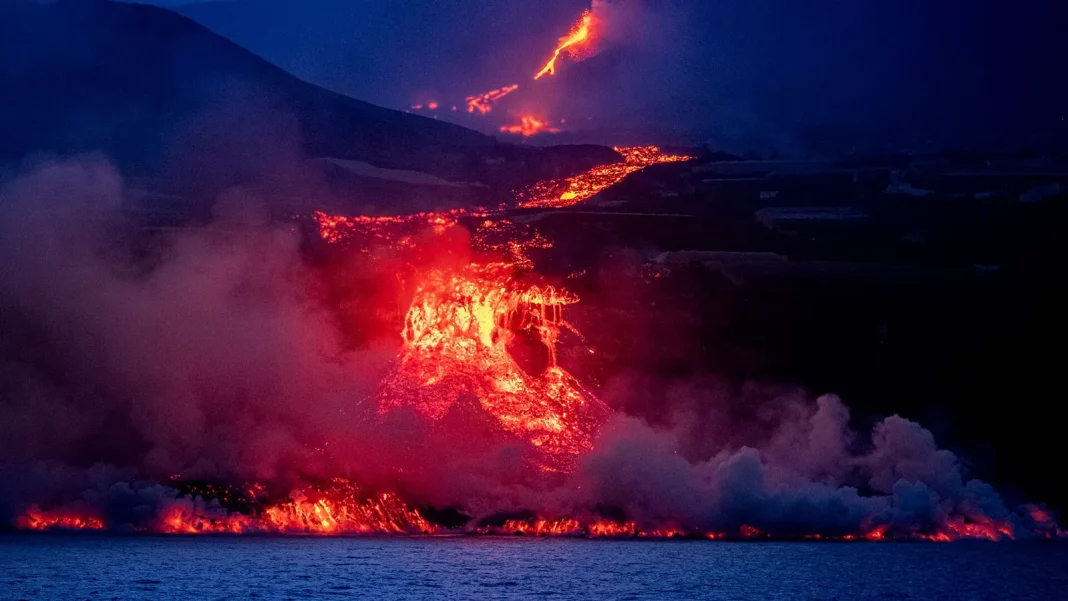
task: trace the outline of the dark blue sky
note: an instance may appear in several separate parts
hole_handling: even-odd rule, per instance
[[[472,93],[512,83],[525,86],[511,107],[567,119],[570,127],[640,130],[693,140],[710,138],[732,148],[767,147],[814,149],[836,140],[862,146],[919,145],[990,146],[1039,143],[1064,133],[1068,102],[1063,75],[1068,67],[1064,12],[1053,0],[994,1],[990,0],[612,0],[618,23],[600,55],[581,64],[566,64],[554,81],[532,85],[530,77],[558,37],[588,4],[588,0],[425,0],[410,2],[381,0],[234,0],[207,4],[184,3],[184,12],[307,80],[379,104],[400,107],[432,98],[449,105]],[[496,123],[460,121],[488,128]]]

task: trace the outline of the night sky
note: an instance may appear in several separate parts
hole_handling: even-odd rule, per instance
[[[1068,67],[1062,34],[1066,10],[1051,1],[927,1],[863,2],[840,0],[611,0],[620,17],[595,59],[565,66],[556,81],[527,92],[527,101],[556,116],[592,129],[653,131],[692,141],[710,139],[732,148],[818,149],[824,145],[1016,147],[1047,144],[1065,133],[1068,91],[1062,75]],[[588,0],[554,0],[532,3],[509,0],[427,0],[400,3],[389,0],[234,0],[210,3],[180,3],[185,13],[307,80],[359,98],[397,108],[432,99],[449,104],[469,94],[528,80],[558,38],[589,4]]]

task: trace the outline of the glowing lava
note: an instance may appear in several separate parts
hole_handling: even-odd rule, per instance
[[[479,95],[467,97],[466,100],[468,113],[478,113],[484,115],[492,111],[492,105],[501,99],[519,88],[519,84],[509,86],[490,91]]]
[[[462,395],[473,395],[485,412],[497,420],[501,429],[525,440],[546,455],[546,465],[556,469],[566,468],[576,456],[592,448],[591,436],[607,410],[557,363],[556,349],[561,330],[570,327],[563,318],[563,307],[579,301],[574,295],[549,285],[520,284],[512,264],[493,263],[484,265],[474,264],[457,271],[436,270],[423,276],[405,320],[404,342],[397,368],[384,385],[379,407],[384,413],[407,405],[432,422],[441,420]],[[542,373],[532,375],[523,370],[509,352],[509,346],[519,334],[531,334],[545,349],[547,366]]]
[[[525,137],[529,137],[541,133],[556,133],[560,131],[559,129],[552,127],[546,122],[530,116],[522,116],[519,124],[503,126],[499,128],[501,132],[521,135]]]
[[[396,495],[385,493],[363,498],[357,488],[342,481],[341,494],[295,493],[292,499],[267,507],[257,516],[238,514],[215,514],[182,504],[171,505],[164,509],[154,530],[164,533],[177,534],[230,533],[236,534],[267,533],[316,535],[377,534],[405,533],[409,534],[432,533],[438,529]]]
[[[21,529],[32,530],[102,530],[105,526],[104,521],[97,516],[68,511],[45,511],[37,506],[31,506],[16,522],[16,526]]]
[[[594,167],[586,172],[565,179],[543,181],[519,193],[520,200],[519,206],[523,208],[561,208],[575,205],[588,199],[605,189],[614,185],[629,175],[651,165],[689,160],[693,157],[682,155],[664,154],[657,146],[615,148],[624,158],[624,162]]]
[[[584,57],[592,37],[591,31],[593,24],[593,16],[591,11],[586,10],[567,35],[561,38],[551,57],[542,69],[534,77],[535,81],[546,75],[555,75],[556,69],[556,63],[562,53],[567,52],[572,59],[579,60]]]
[[[414,232],[430,230],[439,234],[456,225],[461,217],[481,217],[472,234],[472,247],[486,258],[461,267],[435,268],[415,274],[417,285],[401,332],[402,344],[394,370],[382,385],[379,400],[380,414],[408,406],[432,423],[440,421],[461,398],[475,398],[483,411],[497,421],[500,430],[527,442],[536,451],[543,468],[556,471],[569,469],[578,455],[591,449],[593,434],[609,411],[557,362],[557,346],[563,331],[575,331],[562,316],[565,306],[579,302],[575,294],[551,285],[523,281],[534,265],[527,254],[530,249],[551,247],[549,241],[529,228],[483,213],[426,213],[395,217],[339,217],[320,213],[313,215],[321,237],[328,242],[344,241],[366,251],[368,242],[404,247],[412,245]],[[509,347],[520,338],[536,342],[544,356],[543,368],[529,374],[513,357]]]
[[[365,250],[375,243],[382,243],[408,246],[412,245],[412,236],[429,228],[435,233],[440,233],[457,224],[459,217],[474,214],[462,209],[450,211],[437,213],[431,212],[400,216],[356,216],[352,217],[329,215],[320,211],[314,212],[312,216],[319,229],[320,236],[324,241],[332,243],[347,239],[356,239],[363,243]]]

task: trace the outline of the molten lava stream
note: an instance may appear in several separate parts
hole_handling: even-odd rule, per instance
[[[473,264],[456,271],[436,270],[423,275],[405,322],[402,348],[396,369],[383,385],[379,404],[380,412],[386,413],[402,407],[411,407],[432,423],[440,421],[463,394],[472,394],[484,411],[496,420],[502,430],[527,441],[544,456],[546,469],[566,469],[578,455],[592,448],[592,433],[607,412],[602,403],[583,389],[577,380],[556,363],[556,350],[561,328],[568,327],[561,314],[564,307],[577,301],[576,296],[551,286],[523,285],[517,280],[513,264],[494,263],[485,265]],[[549,364],[540,375],[528,375],[509,353],[508,346],[520,332],[530,332],[545,348]]]
[[[562,53],[566,51],[574,60],[581,60],[588,48],[592,38],[593,16],[591,11],[587,9],[565,37],[560,38],[552,56],[540,71],[534,77],[535,81],[546,75],[555,75],[556,69],[556,63]]]
[[[595,167],[583,173],[563,179],[540,182],[518,193],[520,208],[559,208],[568,207],[585,201],[602,191],[618,183],[631,174],[651,165],[691,160],[692,156],[665,154],[657,146],[647,147],[618,147],[614,149],[625,157],[623,162]]]

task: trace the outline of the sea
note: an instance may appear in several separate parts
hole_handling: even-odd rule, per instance
[[[178,599],[182,600],[287,599],[586,599],[639,600],[687,599],[760,600],[1068,600],[1068,543],[806,543],[614,540],[509,537],[343,538],[163,537],[28,534],[0,536],[0,597],[4,599]]]

